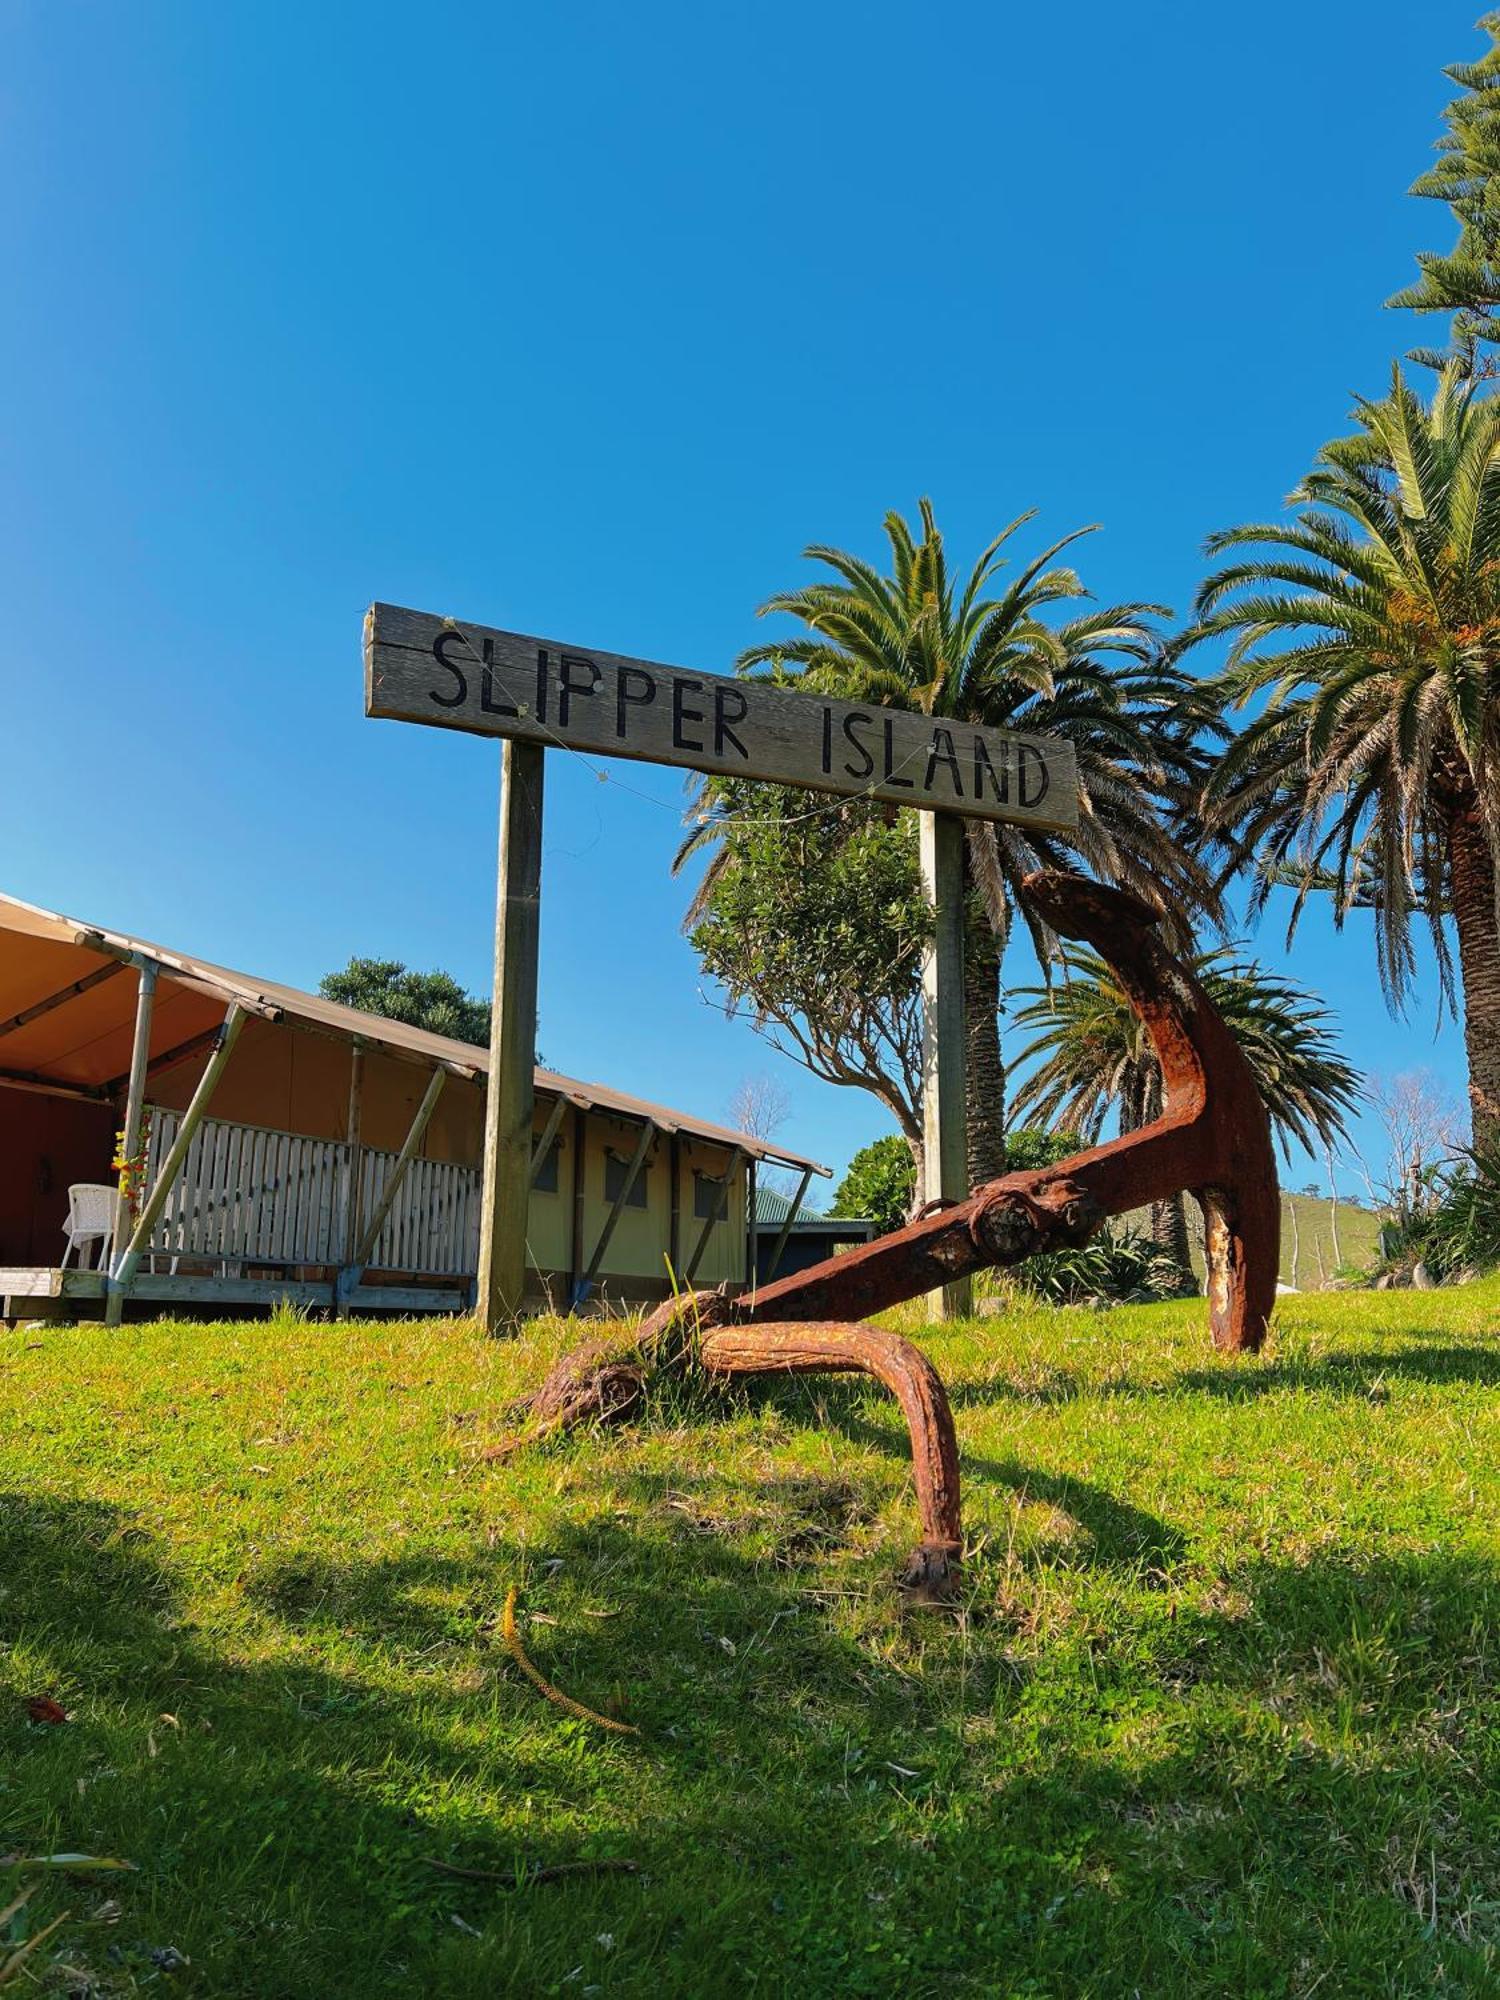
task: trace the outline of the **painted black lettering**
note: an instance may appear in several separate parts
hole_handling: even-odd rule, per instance
[[[698,679],[674,676],[672,704],[672,741],[675,748],[702,752],[704,746],[703,741],[687,737],[684,733],[685,724],[692,722],[702,723],[706,718],[706,711],[688,708],[684,699],[688,691],[700,691],[704,684]]]
[[[441,693],[435,689],[429,690],[431,701],[446,707],[457,707],[466,701],[468,692],[466,676],[462,670],[447,654],[447,648],[451,645],[457,646],[463,643],[461,635],[454,631],[443,630],[433,642],[432,651],[437,663],[453,677],[457,689],[450,695]]]
[[[627,732],[626,705],[648,706],[656,700],[656,686],[654,678],[645,668],[624,666],[619,669],[617,688],[615,734],[623,739]]]
[[[952,732],[945,727],[935,727],[925,775],[923,788],[929,792],[932,788],[935,772],[939,764],[946,765],[949,771],[953,792],[956,798],[963,799],[964,793],[960,769]]]
[[[894,745],[895,726],[893,717],[886,717],[884,724],[884,760],[883,783],[894,788],[914,788],[915,782],[912,778],[898,775],[895,764]]]
[[[744,742],[735,734],[731,725],[743,720],[749,709],[748,697],[740,690],[733,687],[716,686],[714,693],[714,757],[723,758],[727,741],[741,757],[748,762],[749,754]],[[725,713],[729,703],[738,704],[733,710]]]
[[[1050,776],[1043,756],[1032,744],[1017,745],[1017,794],[1019,803],[1030,810],[1040,805],[1049,790]]]
[[[869,777],[875,769],[874,759],[866,745],[856,734],[856,726],[868,726],[874,719],[864,711],[854,710],[843,716],[842,731],[845,739],[862,760],[858,766],[846,760],[843,767],[846,776],[858,779]]]
[[[545,724],[547,720],[548,706],[549,656],[546,648],[539,648],[537,656],[536,689],[536,713],[539,720]]]
[[[512,705],[502,700],[496,700],[493,670],[493,640],[487,636],[482,643],[483,668],[481,678],[481,710],[486,713],[512,718],[518,717],[518,710]]]
[[[1008,743],[1002,741],[1000,746],[1001,766],[997,775],[983,738],[975,735],[973,747],[973,788],[975,799],[984,801],[986,780],[992,789],[996,802],[1007,803],[1009,796],[1009,776]]]
[[[592,697],[600,680],[600,669],[593,661],[583,656],[563,653],[559,655],[558,725],[562,730],[568,727],[572,697],[578,695]],[[579,681],[572,676],[574,668],[587,670],[588,679]]]
[[[823,775],[831,775],[832,723],[832,710],[825,706],[823,710],[821,768]]]

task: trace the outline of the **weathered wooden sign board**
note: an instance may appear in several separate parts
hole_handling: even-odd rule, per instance
[[[716,676],[376,603],[366,616],[366,714],[602,754],[1058,830],[1077,824],[1077,784],[1073,746],[1064,740],[1000,731],[873,705],[864,706],[756,681]]]
[[[689,768],[923,809],[920,865],[936,919],[923,974],[926,1198],[961,1199],[965,1192],[962,856],[962,817],[1007,821],[1042,831],[1065,831],[1077,825],[1078,789],[1073,746],[1065,740],[987,729],[874,704],[861,705],[759,681],[712,675],[376,603],[365,617],[365,705],[368,716],[440,726],[503,739],[503,767],[492,1019],[477,1308],[491,1330],[518,1318],[522,1304],[532,1133],[544,753],[547,746]],[[963,1310],[968,1280],[934,1299],[935,1310]]]

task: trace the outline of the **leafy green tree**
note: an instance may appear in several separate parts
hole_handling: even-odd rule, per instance
[[[730,1009],[743,1009],[766,1038],[827,1082],[870,1090],[895,1118],[914,1159],[921,1158],[921,961],[932,918],[921,889],[914,820],[855,800],[835,803],[786,788],[742,783],[722,785],[716,799],[723,837],[716,863],[694,903],[690,939],[706,972],[724,987]]]
[[[1458,224],[1458,240],[1452,252],[1418,254],[1419,280],[1389,302],[1394,306],[1426,313],[1453,313],[1453,340],[1466,366],[1472,368],[1478,343],[1500,343],[1500,13],[1489,13],[1477,24],[1491,45],[1477,62],[1453,65],[1445,72],[1461,91],[1444,113],[1446,132],[1438,142],[1438,161],[1412,185],[1412,194],[1448,205]],[[1424,353],[1424,361],[1440,358]]]
[[[1048,987],[1023,988],[1015,1022],[1034,1036],[1017,1060],[1036,1064],[1015,1096],[1015,1107],[1047,1122],[1067,1121],[1088,1145],[1098,1143],[1109,1117],[1117,1113],[1121,1132],[1133,1131],[1162,1115],[1162,1072],[1144,1026],[1106,960],[1090,951],[1070,947],[1062,956],[1063,977]],[[1291,1142],[1327,1150],[1348,1134],[1345,1121],[1361,1095],[1361,1077],[1337,1051],[1330,1016],[1313,995],[1222,948],[1194,956],[1191,968],[1246,1056],[1287,1158]],[[1152,1236],[1185,1269],[1189,1250],[1185,1206],[1181,1196],[1152,1208]]]
[[[905,1225],[918,1201],[914,1155],[903,1138],[890,1134],[857,1151],[828,1211],[831,1216],[872,1218],[879,1234]],[[1007,1135],[1004,1171],[1035,1171],[1054,1164],[1078,1149],[1077,1134],[1024,1127]]]
[[[453,977],[444,971],[418,972],[399,961],[353,957],[342,971],[329,974],[320,983],[319,992],[329,1000],[472,1044],[487,1045],[490,1033],[490,1002],[469,994]]]
[[[1041,865],[1081,865],[1104,879],[1126,884],[1167,909],[1216,908],[1213,888],[1198,855],[1173,840],[1158,806],[1196,758],[1193,729],[1180,727],[1180,712],[1193,701],[1192,684],[1166,661],[1150,620],[1161,608],[1137,603],[1098,608],[1056,623],[1051,608],[1085,595],[1078,573],[1055,560],[1077,535],[1056,542],[1001,586],[1009,539],[1031,516],[1022,514],[994,539],[962,581],[952,579],[931,505],[920,504],[920,540],[897,512],[885,516],[890,575],[846,551],[817,545],[804,552],[832,575],[768,599],[760,613],[796,619],[806,633],[763,642],[740,655],[738,670],[801,683],[819,692],[990,726],[1066,737],[1076,748],[1081,805],[1078,830],[1067,836],[971,819],[965,847],[966,899],[965,981],[968,1167],[971,1186],[1000,1172],[1004,1153],[1004,1081],[998,1031],[1000,963],[1023,876]],[[702,787],[700,821],[678,861],[717,840],[726,859],[740,839],[721,781],[709,778]],[[1044,925],[1021,906],[1043,949],[1051,942]]]
[[[914,1156],[903,1136],[888,1135],[860,1149],[853,1157],[828,1212],[833,1217],[868,1218],[875,1223],[877,1235],[901,1228],[908,1220],[916,1200],[917,1179]]]
[[[1075,1131],[1065,1128],[1052,1129],[1035,1126],[1023,1126],[1012,1130],[1006,1135],[1005,1172],[1038,1171],[1057,1164],[1080,1149],[1080,1135]]]
[[[1336,923],[1363,901],[1373,904],[1378,967],[1389,1000],[1399,1010],[1413,969],[1412,919],[1428,927],[1446,994],[1455,995],[1445,916],[1456,931],[1475,1140],[1488,1144],[1500,1131],[1500,928],[1495,897],[1500,801],[1500,405],[1450,364],[1426,404],[1395,373],[1389,397],[1356,405],[1357,433],[1325,447],[1294,497],[1301,509],[1294,521],[1242,526],[1212,538],[1211,554],[1249,549],[1216,571],[1201,591],[1194,640],[1225,634],[1233,640],[1218,686],[1234,707],[1271,697],[1224,753],[1205,790],[1208,816],[1260,858],[1252,907],[1261,907],[1276,881],[1293,881],[1293,930],[1309,896],[1331,879]]]

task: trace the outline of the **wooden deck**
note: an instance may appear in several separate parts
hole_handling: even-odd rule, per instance
[[[341,1313],[453,1314],[468,1309],[468,1286],[360,1284],[338,1301],[334,1282],[283,1277],[242,1277],[142,1272],[137,1275],[130,1293],[131,1306],[147,1306],[152,1317],[174,1306],[270,1310],[284,1303],[311,1310],[335,1310]],[[0,1267],[0,1319],[102,1317],[105,1291],[101,1272],[85,1268]]]
[[[259,1127],[205,1118],[193,1134],[128,1289],[130,1307],[158,1313],[173,1307],[269,1310],[283,1303],[314,1311],[448,1314],[469,1310],[477,1261],[480,1175],[457,1163],[412,1158],[399,1176],[397,1154]],[[0,1267],[0,1318],[101,1316],[106,1304],[105,1275],[95,1268]],[[155,1183],[181,1129],[179,1113],[152,1106],[146,1168],[147,1186]],[[394,1175],[395,1189],[377,1235],[356,1253],[361,1218],[377,1219]],[[369,1271],[391,1273],[390,1283],[368,1282]]]

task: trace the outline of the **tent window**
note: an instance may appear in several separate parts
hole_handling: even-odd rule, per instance
[[[695,1170],[694,1175],[694,1215],[696,1220],[707,1221],[711,1216],[718,1217],[720,1201],[725,1184],[725,1177],[711,1175]]]
[[[630,1156],[617,1153],[608,1147],[605,1153],[605,1200],[612,1203],[617,1200],[625,1183],[631,1163]],[[650,1168],[649,1159],[642,1165],[640,1173],[626,1203],[627,1208],[645,1208],[647,1204],[647,1185]]]
[[[559,1190],[559,1180],[561,1145],[561,1137],[555,1137],[550,1145],[537,1173],[532,1189],[537,1193],[556,1194]]]

